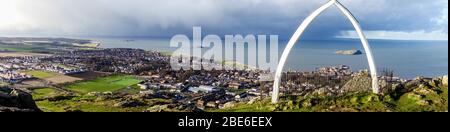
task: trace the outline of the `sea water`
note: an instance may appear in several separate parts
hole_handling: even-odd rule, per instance
[[[378,70],[387,69],[394,71],[395,75],[407,79],[411,79],[418,76],[434,77],[448,74],[448,41],[416,41],[394,40],[369,40],[369,41],[376,63]],[[359,55],[338,55],[334,53],[339,50],[346,50],[355,49],[364,51],[360,41],[355,39],[335,39],[331,40],[304,40],[299,42],[292,51],[288,59],[285,70],[311,71],[317,68],[341,65],[346,65],[351,67],[353,71],[368,69],[368,63],[365,54]],[[172,52],[177,49],[169,46],[169,39],[139,38],[96,38],[92,40],[101,41],[101,48],[136,48],[148,50],[154,50],[168,52]],[[281,54],[287,42],[279,40],[279,54]]]

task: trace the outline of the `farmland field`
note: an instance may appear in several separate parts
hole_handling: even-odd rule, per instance
[[[52,88],[42,88],[38,89],[33,90],[32,94],[33,98],[33,99],[37,100],[35,99],[40,99],[42,98],[54,96],[59,94],[61,93],[57,90]]]
[[[82,96],[68,100],[58,101],[47,101],[49,100],[40,101],[36,102],[36,103],[40,109],[46,112],[65,112],[69,110],[79,110],[85,112],[141,112],[147,109],[145,106],[140,107],[126,108],[113,106],[116,102],[113,100],[99,101],[95,101],[96,97]]]
[[[48,81],[53,83],[54,84],[59,84],[68,83],[76,81],[83,80],[83,79],[78,78],[58,73],[51,72],[38,70],[29,70],[27,71],[23,71],[21,72],[30,75],[32,75],[34,77]]]
[[[77,78],[80,78],[84,80],[91,80],[101,77],[107,76],[111,74],[111,73],[100,72],[96,71],[89,71],[85,72],[76,74],[69,75],[69,76]]]
[[[83,79],[73,77],[65,75],[58,75],[56,76],[44,79],[45,80],[49,81],[55,84],[61,84],[73,82],[83,80]]]
[[[31,76],[41,79],[49,78],[54,77],[60,75],[57,73],[44,71],[38,70],[30,70],[26,71],[23,71],[21,72],[29,75],[33,75]]]
[[[39,56],[51,56],[51,54],[34,53],[26,52],[0,52],[0,57],[24,57]]]
[[[65,87],[66,88],[73,91],[83,94],[85,94],[91,92],[112,92],[117,91],[136,84],[142,81],[140,80],[139,80],[132,76],[126,75],[111,75],[113,76],[109,76],[100,78],[93,80],[82,82],[72,84]]]
[[[18,46],[20,45],[13,45],[1,44],[0,42],[0,51],[7,51],[22,52],[29,52],[33,51],[33,48],[29,46],[22,45]]]

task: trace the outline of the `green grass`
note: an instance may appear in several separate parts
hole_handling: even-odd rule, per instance
[[[15,52],[30,52],[34,50],[32,48],[28,48],[24,47],[23,48],[17,47],[12,47],[0,46],[0,51],[4,51]]]
[[[22,52],[41,53],[56,53],[61,51],[62,50],[56,48],[62,47],[71,48],[73,47],[70,45],[63,45],[45,44],[44,45],[38,44],[6,44],[0,43],[0,51],[18,52]]]
[[[21,72],[26,74],[31,75],[34,77],[41,79],[49,78],[54,77],[60,75],[59,73],[50,72],[46,71],[36,70],[30,70],[26,71],[21,71]]]
[[[122,89],[115,91],[115,93],[119,93],[132,94],[137,94],[141,91],[140,87],[136,84],[132,85],[127,88]]]
[[[99,100],[99,97],[91,96],[78,96],[73,98],[65,100],[54,101],[50,101],[46,100],[36,102],[39,108],[45,112],[64,112],[71,111],[94,112],[142,112],[146,110],[152,106],[153,105],[146,106],[130,107],[124,108],[126,107],[118,107],[113,105],[119,101],[117,100],[111,99],[103,100]],[[163,99],[150,99],[145,101],[151,104],[164,103],[168,103],[172,102],[171,100]]]
[[[95,101],[95,97],[78,97],[70,100],[54,101],[55,102],[44,100],[46,101],[39,101],[36,103],[40,109],[44,111],[45,112],[65,112],[71,110],[79,110],[85,112],[140,112],[144,111],[147,107],[141,107],[125,108],[112,106],[114,105],[114,101]]]
[[[76,83],[68,85],[64,88],[83,94],[86,94],[90,92],[114,92],[136,84],[142,81],[140,80],[139,80],[132,76],[124,75],[114,75],[112,76],[104,77],[93,80]]]
[[[411,92],[401,96],[397,103],[397,111],[406,112],[420,112],[425,111],[429,112],[438,111],[448,111],[448,88],[436,88],[435,90],[425,94],[420,92]],[[440,91],[441,92],[436,92],[436,91]]]
[[[378,95],[370,93],[363,93],[353,94],[337,97],[300,96],[299,96],[294,99],[281,99],[278,104],[271,104],[269,99],[258,101],[253,104],[238,103],[233,108],[210,110],[212,112],[286,112],[387,112],[391,111],[396,112],[423,112],[444,111],[448,111],[448,88],[439,88],[437,90],[442,92],[435,92],[431,91],[426,94],[422,94],[414,92],[406,93],[396,100],[389,95]]]
[[[448,86],[437,86],[426,85],[432,83],[427,83],[418,86],[414,85],[404,87],[407,91],[398,90],[398,89],[392,92],[383,94],[363,93],[350,93],[339,96],[320,96],[316,95],[298,96],[294,96],[284,97],[280,99],[279,103],[271,105],[270,100],[266,99],[262,101],[258,101],[252,104],[238,103],[234,107],[220,110],[210,110],[213,112],[247,112],[251,111],[262,112],[443,112],[448,111]]]
[[[0,82],[0,87],[5,87],[9,85],[9,83],[4,82]]]
[[[133,93],[138,92],[136,84],[140,82],[141,80],[136,79],[132,76],[126,75],[115,75],[99,78],[94,80],[78,82],[79,83],[70,84],[64,87],[75,92],[80,93],[76,96],[71,98],[55,101],[51,101],[47,100],[37,101],[36,103],[40,109],[46,112],[61,112],[72,111],[95,112],[141,112],[147,109],[147,107],[137,107],[129,108],[117,107],[113,105],[118,101],[110,99],[105,100],[101,100],[97,97],[83,95],[90,92],[106,92],[110,91],[112,92],[119,91],[124,92],[129,92]],[[50,97],[59,95],[64,96],[62,93],[55,89],[51,88],[34,89],[32,94],[34,99],[42,99],[45,97]]]
[[[277,105],[276,104],[272,104],[270,99],[269,98],[265,98],[267,99],[256,101],[256,102],[252,104],[242,103],[236,103],[234,107],[223,109],[209,109],[205,111],[212,112],[274,112],[277,107]]]
[[[45,101],[39,101],[37,103],[36,101],[36,105],[43,111],[46,112],[62,112],[66,111],[64,109],[65,106],[59,104],[53,103],[55,102]]]
[[[60,93],[59,91],[53,88],[39,88],[41,89],[36,89],[32,91],[33,100],[34,99],[41,99],[46,97],[50,97],[59,95]]]
[[[47,50],[43,47],[28,45],[23,45],[19,44],[17,45],[1,44],[0,42],[0,51],[4,51],[17,52],[40,52],[49,51],[51,50]]]

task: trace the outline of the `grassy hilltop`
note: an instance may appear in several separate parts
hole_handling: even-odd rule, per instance
[[[251,112],[255,111],[260,112],[448,112],[448,82],[438,78],[428,79],[419,78],[403,84],[399,84],[393,87],[392,91],[381,95],[363,92],[364,93],[354,93],[333,97],[325,96],[316,94],[312,94],[307,96],[295,96],[285,97],[281,99],[280,103],[276,104],[271,104],[269,99],[254,102],[237,104],[234,106],[226,109],[218,110],[210,110],[214,112]]]

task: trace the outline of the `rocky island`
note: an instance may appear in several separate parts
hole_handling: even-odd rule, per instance
[[[342,55],[359,55],[363,54],[363,52],[359,50],[353,50],[355,49],[351,50],[340,50],[335,52],[335,54]]]

